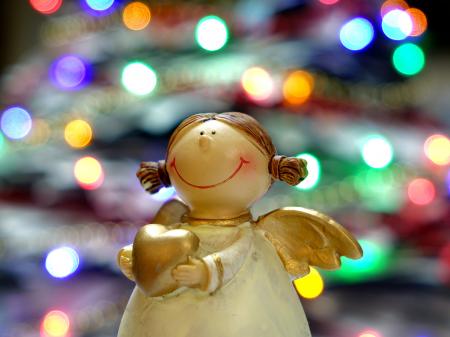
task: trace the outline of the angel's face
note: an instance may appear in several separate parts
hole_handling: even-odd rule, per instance
[[[256,144],[243,132],[226,123],[215,120],[209,120],[183,129],[177,136],[169,151],[166,164],[170,179],[178,194],[191,209],[191,216],[214,218],[223,218],[237,216],[243,213],[258,199],[266,192],[271,183],[271,177],[268,171],[268,164],[269,160],[262,149]]]

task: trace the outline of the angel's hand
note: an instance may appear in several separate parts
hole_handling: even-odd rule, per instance
[[[134,282],[134,278],[132,270],[132,245],[124,247],[119,251],[118,256],[118,264],[120,269],[125,276]]]
[[[181,286],[185,286],[193,288],[198,288],[205,289],[207,286],[208,276],[208,272],[207,268],[202,260],[194,258],[188,257],[188,264],[179,265],[172,270],[172,276],[177,282]]]

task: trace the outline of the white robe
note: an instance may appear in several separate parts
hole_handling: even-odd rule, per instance
[[[311,337],[309,327],[302,307],[288,274],[285,270],[274,248],[265,238],[262,232],[255,230],[248,222],[236,227],[226,227],[205,225],[201,226],[184,225],[180,228],[189,229],[200,238],[200,247],[197,256],[203,258],[209,270],[210,280],[207,291],[182,287],[167,295],[159,297],[147,297],[136,287],[131,296],[120,325],[118,337],[278,337]],[[222,287],[220,280],[221,275],[213,258],[213,254],[220,257],[223,267]]]

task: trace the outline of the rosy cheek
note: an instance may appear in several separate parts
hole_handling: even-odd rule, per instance
[[[245,153],[241,155],[241,158],[245,159],[247,162],[244,163],[241,169],[243,174],[246,175],[251,175],[257,172],[257,161],[255,157],[252,153]]]

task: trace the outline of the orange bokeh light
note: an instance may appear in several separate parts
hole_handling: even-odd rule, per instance
[[[405,10],[409,8],[409,6],[405,1],[401,0],[386,0],[381,7],[380,12],[381,16],[384,17],[384,15],[391,11],[395,9]]]
[[[90,190],[98,188],[102,184],[104,179],[104,175],[102,167],[99,161],[92,157],[87,156],[80,159],[75,163],[74,170],[74,175],[79,184],[82,188]]]
[[[241,80],[242,86],[246,92],[252,99],[257,100],[264,100],[268,98],[272,94],[274,89],[274,85],[273,80],[269,73],[265,69],[258,67],[253,67],[246,70],[243,75]]]
[[[429,204],[435,199],[436,193],[435,186],[430,180],[422,178],[417,178],[410,182],[408,186],[408,191],[407,189],[408,196],[412,203],[416,204],[421,206]]]
[[[146,28],[150,22],[151,18],[151,12],[149,7],[145,4],[141,2],[131,2],[124,8],[122,17],[124,25],[129,29],[137,31]]]
[[[429,137],[425,142],[424,147],[424,151],[426,155],[434,164],[444,166],[450,164],[450,140],[444,135],[437,134]]]
[[[306,71],[298,70],[288,75],[283,85],[283,95],[286,101],[290,104],[294,105],[298,105],[302,104],[311,96],[314,86],[314,80],[312,76]]]
[[[410,8],[405,11],[410,15],[413,24],[413,28],[411,34],[410,32],[410,36],[419,36],[425,32],[427,28],[427,24],[428,25],[426,16],[422,10],[415,8]]]
[[[42,321],[41,326],[41,337],[64,337],[68,334],[70,326],[70,321],[68,316],[63,312],[58,310],[54,310],[47,313]]]
[[[48,15],[55,13],[61,6],[63,2],[62,0],[29,0],[29,2],[33,9],[43,14]]]

